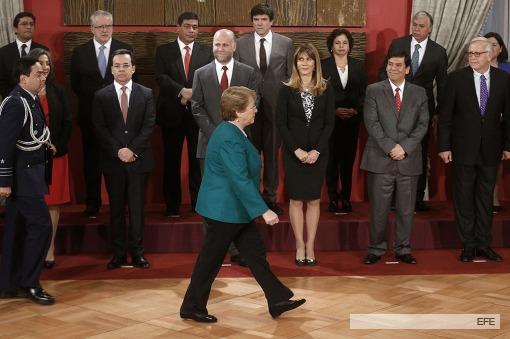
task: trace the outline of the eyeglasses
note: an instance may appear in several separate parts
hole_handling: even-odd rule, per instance
[[[487,53],[489,52],[487,51],[483,51],[485,52],[469,52],[467,53],[468,57],[475,57],[477,58],[481,56],[482,54]]]
[[[112,28],[114,26],[110,24],[111,25],[103,25],[93,26],[93,28],[101,30],[108,30]]]

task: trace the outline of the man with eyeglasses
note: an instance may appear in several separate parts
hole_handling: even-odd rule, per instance
[[[429,38],[433,27],[433,18],[427,11],[419,11],[413,16],[412,23],[412,34],[393,40],[388,50],[388,55],[391,51],[400,50],[406,50],[411,58],[411,66],[409,74],[406,76],[406,80],[421,87],[425,88],[428,99],[429,117],[430,117],[428,131],[435,125],[436,119],[436,101],[434,97],[434,81],[436,84],[437,95],[438,101],[444,92],[444,88],[447,80],[447,74],[448,60],[445,48]],[[429,132],[427,132],[425,136],[422,140],[422,174],[419,176],[416,197],[415,210],[421,212],[429,211],[430,207],[424,202],[424,198],[427,181],[427,175]],[[386,68],[388,57],[379,70],[379,78],[382,80],[387,78]]]
[[[91,15],[90,20],[93,38],[84,44],[76,47],[73,51],[70,68],[70,76],[71,86],[78,98],[78,123],[81,130],[83,157],[86,197],[86,207],[84,214],[90,218],[96,218],[101,205],[101,171],[99,171],[97,150],[99,146],[94,135],[92,124],[92,104],[95,92],[113,82],[111,67],[112,54],[117,49],[127,49],[132,51],[132,47],[112,37],[113,27],[113,17],[111,13],[99,9]]]
[[[468,50],[468,66],[450,74],[446,88],[439,105],[438,149],[440,158],[446,163],[452,163],[453,199],[456,226],[463,248],[458,260],[468,263],[478,256],[491,261],[501,261],[502,257],[491,248],[492,201],[499,162],[510,158],[510,80],[504,71],[490,66],[492,47],[491,41],[483,37],[478,37],[471,40]]]
[[[6,97],[16,85],[16,81],[12,78],[12,73],[15,66],[20,57],[27,55],[31,49],[41,48],[49,51],[49,48],[32,40],[35,27],[36,18],[31,12],[20,12],[14,17],[13,24],[13,30],[16,36],[16,40],[0,48],[0,94],[2,98]]]

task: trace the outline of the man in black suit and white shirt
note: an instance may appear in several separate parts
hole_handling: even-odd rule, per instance
[[[453,198],[456,225],[463,247],[459,260],[466,262],[472,261],[476,255],[494,261],[501,261],[502,257],[491,249],[492,201],[498,167],[501,159],[510,159],[510,83],[508,75],[503,71],[490,66],[492,47],[490,41],[481,36],[470,41],[468,52],[469,66],[450,74],[445,93],[440,101],[439,112],[438,147],[440,157],[446,163],[452,162]]]
[[[188,153],[188,179],[192,209],[194,210],[201,179],[200,166],[196,154],[198,138],[198,127],[192,116],[191,109],[192,85],[195,70],[209,63],[212,59],[212,49],[195,41],[198,34],[199,20],[197,13],[185,12],[179,16],[177,27],[178,38],[172,42],[159,46],[156,51],[155,70],[156,76],[160,89],[157,104],[157,124],[161,127],[164,150],[164,166],[163,189],[166,206],[166,215],[170,217],[178,217],[180,213],[181,195],[181,158],[183,142],[186,137]]]
[[[273,23],[274,13],[273,9],[267,4],[257,4],[250,11],[254,32],[245,34],[238,39],[235,58],[241,62],[251,66],[258,72],[261,79],[261,101],[259,105],[259,111],[252,127],[252,140],[263,153],[264,157],[263,186],[264,184],[263,196],[269,208],[278,214],[282,213],[281,209],[276,203],[276,196],[279,178],[278,163],[278,151],[282,140],[277,133],[275,117],[279,89],[283,82],[289,79],[291,74],[294,50],[292,40],[280,34],[272,32],[271,28]],[[261,53],[266,58],[260,58]]]
[[[39,44],[32,40],[36,21],[35,16],[29,12],[20,12],[15,17],[13,21],[13,29],[16,36],[16,40],[0,48],[0,95],[3,99],[8,96],[12,89],[16,86],[16,82],[12,75],[15,66],[20,57],[28,54],[31,49],[40,48],[50,50],[46,46]]]
[[[93,39],[75,48],[72,55],[70,69],[70,75],[71,87],[78,97],[78,121],[81,131],[83,151],[83,158],[86,194],[86,208],[84,213],[89,217],[95,218],[101,205],[101,171],[99,170],[97,152],[98,145],[92,127],[92,102],[96,91],[112,83],[113,79],[111,71],[111,60],[112,52],[118,49],[124,49],[133,50],[130,46],[118,40],[112,38],[113,26],[113,17],[109,12],[98,10],[91,15],[90,20]]]
[[[436,103],[433,90],[435,80],[437,87],[437,102],[443,94],[447,79],[447,73],[448,61],[446,51],[444,48],[429,38],[433,25],[433,20],[431,15],[424,11],[419,11],[413,16],[412,25],[412,34],[393,40],[389,48],[388,52],[396,50],[406,50],[411,58],[411,69],[409,73],[406,77],[407,81],[425,88],[427,95],[430,120],[429,125],[433,123],[436,110]],[[422,163],[423,169],[418,181],[416,203],[416,211],[427,211],[431,208],[423,201],[424,197],[427,180],[428,148],[428,131],[422,141]],[[387,78],[386,71],[387,57],[384,63],[379,70],[379,76],[380,80]]]
[[[144,256],[143,241],[144,219],[144,209],[148,176],[154,165],[151,143],[151,137],[155,120],[155,114],[152,90],[132,81],[132,76],[135,71],[135,60],[131,50],[121,49],[112,52],[113,56],[111,69],[114,77],[114,83],[96,92],[93,104],[93,124],[100,147],[99,163],[104,175],[110,202],[111,239],[114,255],[106,268],[111,269],[117,268],[126,263],[126,252],[130,253],[133,265],[142,268],[149,268],[149,263]],[[126,206],[129,211],[129,223],[127,239],[127,243],[125,239],[126,221]]]

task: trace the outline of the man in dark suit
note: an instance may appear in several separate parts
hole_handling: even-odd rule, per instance
[[[7,97],[11,91],[17,84],[16,79],[12,76],[14,68],[19,58],[28,54],[30,50],[37,48],[42,48],[46,50],[50,50],[46,46],[39,44],[32,40],[36,19],[32,13],[28,12],[20,12],[15,17],[13,21],[13,30],[16,36],[16,40],[0,48],[0,96],[3,98]]]
[[[76,47],[73,51],[70,68],[70,75],[71,87],[78,97],[78,123],[80,127],[82,140],[84,172],[86,188],[86,208],[84,212],[88,217],[95,218],[101,205],[101,171],[99,170],[97,152],[98,145],[92,127],[92,102],[96,91],[112,83],[113,79],[111,71],[111,58],[112,52],[118,49],[125,49],[132,50],[131,46],[112,38],[113,26],[113,17],[109,12],[98,10],[91,15],[90,19],[93,38],[84,44]]]
[[[41,64],[34,57],[24,56],[15,63],[14,75],[18,80],[18,84],[0,106],[0,199],[6,199],[5,224],[0,265],[0,298],[27,298],[39,304],[50,305],[54,303],[54,298],[43,290],[40,284],[40,275],[51,238],[51,222],[48,208],[43,197],[48,191],[48,185],[51,174],[48,151],[50,143],[50,132],[45,120],[37,95],[44,83],[45,77]]]
[[[412,35],[401,37],[393,40],[389,48],[388,55],[391,51],[398,50],[406,50],[411,57],[411,69],[409,73],[406,77],[407,81],[425,88],[427,94],[430,122],[435,121],[436,105],[433,89],[435,80],[437,87],[437,102],[444,93],[447,77],[447,73],[448,61],[446,51],[444,48],[429,38],[433,25],[433,20],[430,14],[424,11],[419,11],[414,16],[412,22]],[[416,211],[427,211],[431,208],[423,201],[427,182],[427,174],[429,133],[427,133],[422,141],[422,173],[419,178],[418,182],[416,202]],[[379,76],[380,80],[387,78],[386,69],[387,57],[385,62],[381,67],[379,71]]]
[[[418,177],[422,172],[421,141],[427,131],[429,119],[427,97],[424,89],[407,81],[405,77],[410,71],[410,58],[405,50],[394,50],[389,53],[386,67],[388,79],[368,86],[366,92],[364,108],[364,121],[369,136],[363,154],[360,167],[367,172],[368,191],[371,210],[370,231],[370,242],[367,256],[364,261],[365,264],[375,264],[387,251],[387,226],[392,196],[395,191],[396,219],[396,234],[393,249],[396,259],[407,264],[416,264],[416,259],[411,255],[410,238],[413,220]]]
[[[494,261],[501,261],[502,257],[491,249],[492,201],[498,166],[502,159],[510,159],[510,83],[506,73],[490,65],[492,45],[486,38],[478,37],[470,42],[468,53],[469,66],[450,74],[445,94],[440,102],[439,113],[438,148],[441,159],[446,163],[452,162],[453,194],[453,202],[457,229],[463,246],[459,259],[464,262],[472,261],[476,255]]]
[[[252,140],[264,156],[263,186],[264,184],[263,196],[269,208],[279,214],[283,213],[281,209],[276,203],[276,196],[279,178],[278,163],[278,151],[282,140],[277,133],[275,118],[278,93],[282,82],[289,79],[292,71],[292,63],[294,50],[292,40],[271,30],[274,14],[273,8],[266,4],[257,4],[250,11],[254,32],[243,35],[237,41],[235,56],[236,60],[251,66],[258,72],[261,79],[261,95],[258,113],[254,124],[251,129],[252,133]]]
[[[112,73],[114,77],[114,83],[96,92],[93,104],[93,124],[100,147],[99,163],[104,175],[110,202],[111,242],[114,253],[112,260],[108,263],[107,268],[112,269],[119,267],[126,263],[126,250],[131,254],[133,266],[144,268],[149,268],[149,263],[144,256],[143,241],[144,219],[144,209],[148,176],[154,165],[150,140],[155,122],[155,114],[152,90],[132,81],[132,76],[135,71],[135,60],[131,50],[121,49],[112,52]],[[129,221],[127,245],[125,240],[126,220],[126,205],[129,211]]]
[[[166,215],[170,217],[176,217],[180,216],[181,192],[181,158],[183,142],[186,137],[188,153],[188,179],[192,210],[194,211],[201,179],[200,166],[196,155],[198,136],[198,127],[193,118],[191,110],[192,84],[195,70],[209,63],[212,59],[211,48],[195,41],[198,34],[199,19],[196,13],[184,12],[179,16],[177,27],[178,37],[175,41],[159,46],[156,51],[155,72],[160,89],[157,105],[157,124],[161,127],[164,150],[164,166],[163,189],[166,206]]]
[[[252,67],[239,62],[233,58],[236,47],[235,35],[232,31],[225,29],[221,29],[214,34],[213,41],[213,48],[214,60],[210,63],[202,67],[195,72],[194,76],[192,92],[192,112],[196,122],[200,129],[197,148],[197,157],[200,162],[201,170],[203,173],[206,150],[208,142],[216,126],[222,122],[220,102],[222,92],[230,86],[244,86],[257,91],[259,87],[259,79],[256,72]],[[239,252],[232,243],[229,249],[231,257],[231,261],[244,266],[246,265],[245,261],[239,256]],[[250,130],[248,134],[250,137]]]

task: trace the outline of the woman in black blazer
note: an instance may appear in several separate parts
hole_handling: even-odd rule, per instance
[[[50,129],[51,148],[53,152],[51,183],[49,187],[49,193],[45,196],[45,200],[48,206],[52,223],[52,234],[51,243],[47,253],[44,266],[47,268],[52,268],[55,262],[54,257],[54,242],[60,215],[60,205],[70,202],[69,175],[69,165],[67,153],[71,131],[72,115],[68,105],[68,101],[63,88],[54,82],[54,75],[53,66],[50,53],[46,50],[37,48],[28,53],[38,59],[46,76],[45,86],[40,91],[38,95],[47,123]]]
[[[326,177],[329,199],[329,211],[336,214],[344,214],[352,212],[352,207],[350,201],[352,182],[352,171],[357,149],[359,125],[362,119],[363,104],[367,82],[366,74],[362,62],[349,56],[354,43],[351,33],[345,29],[334,29],[327,38],[327,44],[331,57],[321,61],[324,76],[329,82],[334,91],[335,99],[335,127],[329,143],[330,151]],[[341,188],[338,193],[339,176]]]
[[[334,93],[322,75],[320,60],[317,50],[312,44],[307,43],[300,46],[295,52],[291,77],[280,89],[277,105],[276,123],[283,142],[283,156],[287,194],[290,199],[289,208],[289,214],[296,241],[296,265],[315,265],[314,244],[320,213],[320,196],[326,170],[328,155],[328,144],[334,125]],[[303,234],[306,219],[307,240],[305,245]],[[306,214],[302,211],[306,201]]]

